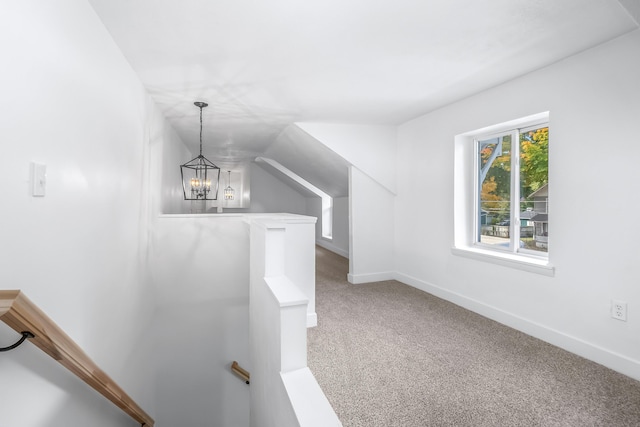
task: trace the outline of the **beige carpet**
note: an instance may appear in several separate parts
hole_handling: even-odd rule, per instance
[[[363,285],[351,285],[346,280],[348,260],[318,247],[317,252],[317,285],[316,308],[320,324],[308,332],[308,364],[345,427],[486,426],[640,426],[640,382],[497,323],[426,293],[394,281]]]

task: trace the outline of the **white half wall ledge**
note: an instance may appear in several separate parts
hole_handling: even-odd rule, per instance
[[[640,380],[640,361],[628,357],[614,352],[551,328],[459,294],[442,288],[430,283],[396,271],[394,279],[404,284],[408,285],[445,300],[507,326],[522,332],[611,369],[637,380]]]
[[[299,305],[305,305],[305,309],[309,302],[309,300],[304,293],[302,293],[296,285],[292,284],[286,276],[279,276],[277,277],[273,277],[265,278],[273,295],[280,303],[280,307],[294,306]],[[317,327],[317,312],[308,312],[306,315],[306,328]],[[276,227],[271,227],[267,226],[267,228],[278,228]]]
[[[309,216],[289,213],[204,213],[202,214],[162,214],[158,215],[158,219],[165,219],[169,220],[176,219],[198,219],[239,220],[249,223],[255,220],[271,220],[286,224],[315,224],[318,218]]]
[[[334,411],[307,366],[307,328],[304,323],[308,312],[309,295],[304,289],[304,276],[286,267],[296,267],[315,277],[312,267],[316,264],[308,262],[313,257],[313,228],[306,225],[283,225],[270,220],[252,221],[250,229],[251,250],[250,285],[250,345],[252,370],[250,393],[251,427],[272,426],[328,427],[341,425]],[[312,296],[316,296],[314,287]]]
[[[305,367],[297,370],[281,373],[282,381],[287,390],[297,418],[301,427],[342,427],[341,423],[309,368]]]

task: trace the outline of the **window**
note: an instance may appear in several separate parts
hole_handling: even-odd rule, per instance
[[[553,276],[553,268],[549,261],[549,114],[546,112],[461,134],[455,137],[454,216],[454,254]]]
[[[477,233],[475,243],[492,249],[533,255],[544,256],[548,251],[548,140],[549,130],[547,122],[524,128],[510,130],[491,135],[482,136],[475,139],[478,187],[475,207],[476,217],[475,229]]]
[[[322,237],[328,240],[332,240],[333,212],[333,198],[328,194],[316,187],[294,172],[290,170],[278,162],[272,159],[261,157],[256,157],[256,162],[266,163],[289,178],[316,195],[321,198],[321,231]]]

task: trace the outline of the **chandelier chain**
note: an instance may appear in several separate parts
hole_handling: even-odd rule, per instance
[[[202,141],[203,123],[202,114],[203,106],[200,106],[200,155],[202,155]]]

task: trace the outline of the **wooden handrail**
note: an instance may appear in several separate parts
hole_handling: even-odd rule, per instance
[[[26,331],[30,332],[35,336],[28,340],[65,367],[129,415],[143,426],[150,427],[154,426],[154,420],[146,413],[105,373],[92,361],[70,337],[19,290],[0,290],[0,320],[19,333]]]
[[[233,361],[231,367],[232,372],[233,372],[246,382],[246,384],[250,384],[250,376],[249,372],[240,367],[238,363],[235,361]]]

